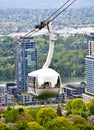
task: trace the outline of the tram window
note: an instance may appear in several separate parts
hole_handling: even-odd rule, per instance
[[[36,78],[34,77],[29,77],[28,80],[29,87],[34,88],[35,88],[35,86]]]
[[[43,89],[47,89],[52,88],[51,86],[51,82],[43,82],[45,83],[41,85],[42,90]]]
[[[58,75],[57,83],[55,84],[55,88],[60,88],[60,77]]]

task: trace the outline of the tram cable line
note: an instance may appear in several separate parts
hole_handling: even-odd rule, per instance
[[[67,0],[64,4],[59,7],[55,12],[50,15],[52,16],[50,16],[45,20],[41,21],[40,24],[36,25],[34,29],[33,29],[25,35],[21,37],[24,37],[22,38],[30,37],[37,33],[38,32],[43,28],[46,26],[48,28],[48,32],[49,30],[48,24],[51,22],[52,22],[62,13],[73,4],[76,0],[72,0],[71,2],[71,0]],[[11,47],[7,49],[8,50],[1,55],[0,56],[1,57],[7,53],[7,51],[11,50],[13,48],[15,49],[16,47],[17,46],[13,47],[12,48]],[[21,40],[20,38],[18,39],[17,39],[16,43],[17,41],[17,44],[22,41]]]

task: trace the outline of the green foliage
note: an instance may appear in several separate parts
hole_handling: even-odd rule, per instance
[[[68,118],[72,123],[73,124],[77,125],[78,124],[86,125],[87,123],[87,122],[82,116],[78,115],[69,115]]]
[[[76,125],[75,125],[72,127],[76,129],[73,130],[93,130],[94,128],[92,126],[85,124],[86,125],[78,124]]]
[[[75,36],[66,37],[68,38],[58,36],[55,45],[55,49],[53,59],[51,65],[51,67],[60,73],[62,77],[79,77],[84,76],[84,66],[85,56],[87,52],[87,45],[85,41],[85,37],[83,35],[79,35],[79,34]],[[13,56],[15,53],[15,46],[16,44],[15,39],[13,39],[9,37],[5,36],[0,39],[0,48],[1,46],[0,53],[1,56],[0,61],[0,79],[6,80],[9,79],[15,79],[15,57]],[[36,38],[38,43],[39,53],[39,66],[42,67],[46,59],[46,58],[48,51],[49,45],[49,41],[48,36],[40,36]]]
[[[0,58],[0,79],[7,80],[8,79],[9,80],[10,79],[14,79],[15,77],[15,68],[14,61],[14,57],[12,56],[13,57],[4,58]]]
[[[15,39],[12,38],[7,36],[3,36],[5,37],[1,37],[0,42],[0,49],[1,47],[0,52],[0,56],[3,55],[1,56],[8,57],[14,54],[15,48],[13,47],[17,44],[15,44]]]
[[[61,109],[60,104],[58,104],[57,109],[57,114],[60,116],[62,116],[62,112]]]
[[[81,50],[63,50],[60,52],[61,51],[54,53],[54,55],[52,63],[52,67],[60,73],[62,77],[79,77],[84,76],[84,64],[86,52],[85,50],[79,51]]]
[[[73,37],[71,36],[67,38],[61,37],[63,36],[59,37],[58,35],[55,45],[53,60],[52,59],[51,67],[56,70],[60,73],[62,77],[79,77],[84,76],[84,71],[85,67],[84,69],[85,56],[87,52],[87,45],[85,41],[85,37],[83,35],[79,35],[79,34]],[[38,40],[39,52],[39,57],[40,57],[39,59],[40,67],[43,65],[46,59],[46,54],[48,53],[47,49],[48,51],[48,44],[49,46],[48,42],[50,41],[46,41],[46,43],[45,45],[45,41],[43,41],[41,40],[45,37],[41,37],[43,38],[37,39],[41,41],[40,43]]]
[[[37,108],[12,108],[8,107],[5,111],[5,112],[2,113],[2,111],[0,112],[4,115],[6,122],[6,123],[0,123],[0,130],[93,130],[94,128],[93,122],[90,126],[86,119],[88,115],[87,114],[88,110],[83,109],[84,104],[83,104],[82,100],[76,99],[72,99],[67,102],[67,110],[73,114],[71,114],[68,116],[66,118],[60,115],[59,117],[57,114],[56,108],[49,107]],[[8,122],[13,122],[14,124],[14,126],[10,127],[6,124]],[[79,102],[81,102],[81,104],[80,109],[79,106]],[[94,100],[93,99],[90,103],[92,104]],[[59,110],[60,108],[59,104],[58,104]],[[80,110],[78,110],[79,107]],[[90,109],[90,106],[89,107]],[[77,114],[79,115],[76,115]]]
[[[19,113],[18,117],[17,118],[16,122],[23,121],[33,121],[33,120],[29,113],[27,113],[29,112],[25,110],[25,111]]]
[[[15,45],[15,39],[14,39],[10,37],[5,36],[1,38],[0,41],[0,80],[4,80],[15,79],[15,59],[13,55],[15,54],[14,51],[15,51],[15,47],[16,43]]]
[[[84,102],[83,99],[79,98],[75,99],[72,101],[72,110],[75,111],[80,111],[78,112],[82,111],[86,111],[86,107]]]
[[[54,9],[36,9],[32,10],[28,9],[16,9],[18,10],[12,9],[13,10],[9,9],[5,9],[7,10],[0,10],[1,23],[3,23],[1,27],[1,31],[0,34],[8,34],[12,32],[25,32],[30,29],[32,30],[32,26],[34,27],[36,24],[37,23],[42,20],[47,18],[56,10]],[[62,14],[58,17],[54,23],[55,25],[60,27],[65,26],[70,27],[74,26],[75,27],[81,27],[83,25],[91,25],[89,24],[93,25],[94,23],[94,10],[93,6],[91,7],[92,6],[85,8],[72,8],[65,11],[66,12]],[[32,16],[32,20],[31,18]],[[31,23],[32,21],[32,25]]]
[[[78,114],[80,115],[84,118],[87,119],[88,115],[88,113],[83,111]]]
[[[18,110],[13,108],[14,109],[8,110],[10,111],[5,111],[4,115],[6,122],[12,122],[13,123],[17,121],[17,118],[19,114]]]
[[[51,107],[44,107],[46,108],[42,108],[38,111],[37,116],[37,121],[38,121],[40,125],[44,125],[50,120],[54,119],[57,115],[55,109]]]
[[[45,129],[36,122],[28,122],[27,127],[27,129],[25,130],[43,130]]]
[[[94,105],[92,105],[91,107],[90,105],[89,111],[91,115],[94,115]]]
[[[0,108],[0,117],[1,117],[5,110],[5,108],[1,107]]]
[[[0,130],[8,130],[8,128],[6,124],[2,122],[0,122]]]
[[[12,108],[14,109],[7,109],[4,114],[4,115],[6,122],[13,122],[13,123],[21,121],[32,121],[33,120],[29,113],[28,112],[28,111],[23,109],[23,108],[16,109]]]
[[[14,127],[14,130],[43,130],[45,129],[36,122],[30,122],[24,121],[20,121],[16,123]]]
[[[27,130],[27,121],[19,121],[21,122],[17,122],[14,127],[14,130]]]
[[[28,108],[28,112],[30,116],[31,116],[34,121],[38,120],[37,119],[37,114],[40,108],[36,108],[38,107],[34,108]]]
[[[68,100],[66,106],[66,108],[69,112],[72,108],[72,100]]]
[[[62,116],[63,117],[58,117],[52,120],[47,122],[46,126],[47,130],[70,130],[71,126],[71,125],[70,121],[66,118]]]
[[[23,113],[24,111],[24,109],[23,108],[19,108],[18,110],[19,114]]]
[[[76,98],[78,99],[73,99],[68,101],[66,107],[66,109],[72,113],[77,114],[78,113],[79,114],[81,112],[86,111],[86,107],[84,101],[80,98]]]
[[[94,99],[91,100],[91,101],[87,103],[87,108],[89,112],[90,115],[94,115]]]

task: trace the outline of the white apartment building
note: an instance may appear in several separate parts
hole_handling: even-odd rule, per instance
[[[1,93],[0,96],[0,106],[4,105],[13,104],[14,102],[14,96],[13,95],[4,93],[5,94]]]

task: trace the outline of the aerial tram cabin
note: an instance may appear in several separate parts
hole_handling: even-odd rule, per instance
[[[34,71],[28,74],[28,80],[29,90],[32,95],[37,98],[43,99],[57,96],[60,92],[60,90],[61,82],[59,73],[58,73],[54,70],[50,68],[44,68],[46,69],[42,68],[44,69],[40,69],[36,71]]]
[[[57,10],[47,19],[41,22],[39,23],[41,24],[36,25],[35,29],[36,29],[40,30],[46,26],[48,29],[49,34],[50,38],[49,38],[50,40],[49,49],[46,61],[42,68],[38,70],[32,72],[28,74],[28,81],[29,93],[30,93],[35,97],[41,99],[49,98],[54,97],[60,94],[61,90],[61,79],[59,73],[58,73],[54,70],[50,68],[49,67],[50,64],[53,56],[54,48],[54,41],[56,40],[55,38],[54,31],[52,29],[52,21],[64,11],[77,0],[68,0]]]
[[[54,50],[54,46],[55,36],[52,30],[52,23],[49,23],[49,28],[50,40],[49,49],[46,61],[42,68],[38,70],[36,70],[28,74],[28,82],[29,90],[32,95],[37,98],[43,98],[41,99],[47,98],[54,97],[58,95],[60,91],[61,82],[59,73],[58,73],[54,70],[50,68],[49,67],[49,66],[51,62]]]

